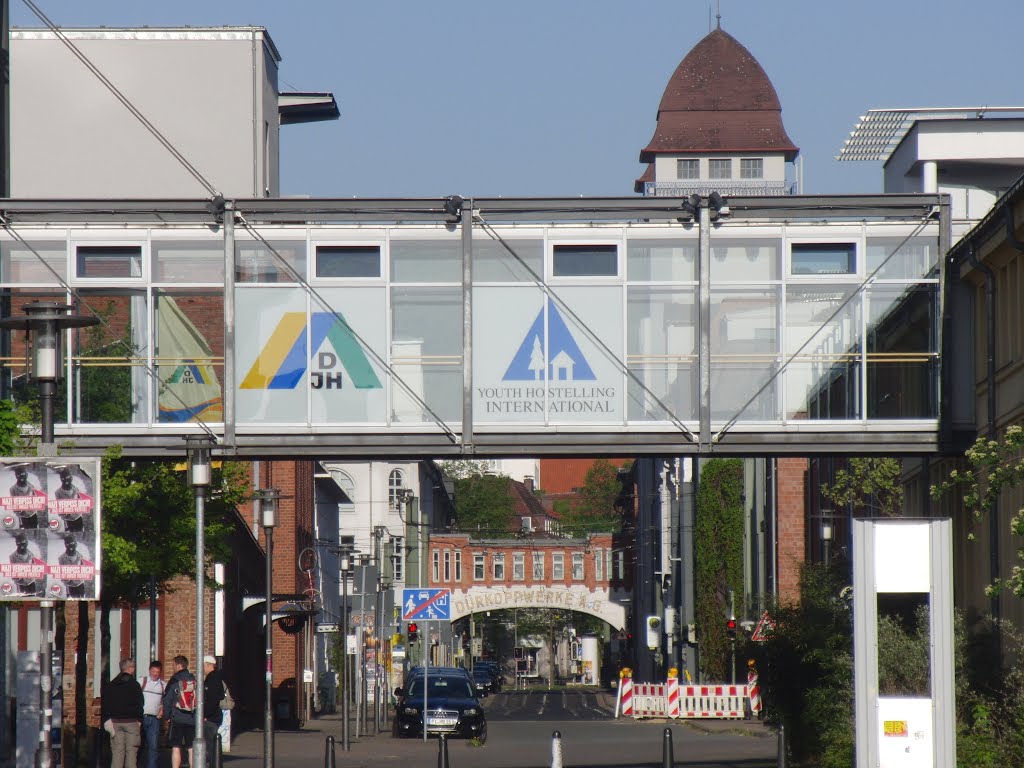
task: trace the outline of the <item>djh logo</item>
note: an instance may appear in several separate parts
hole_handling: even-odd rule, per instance
[[[545,336],[544,309],[539,312],[503,376],[503,381],[594,381],[596,377],[554,302],[549,297],[547,305],[547,332]]]
[[[316,361],[316,368],[310,373],[310,388],[315,389],[343,389],[343,370],[357,389],[381,389],[382,385],[359,342],[340,313],[328,312],[311,312],[308,324],[305,312],[287,312],[283,316],[240,385],[240,389],[294,389],[307,370],[307,334],[310,334],[309,362]],[[319,351],[325,341],[330,341],[333,351]]]

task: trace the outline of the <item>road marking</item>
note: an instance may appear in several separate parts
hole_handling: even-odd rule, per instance
[[[544,710],[547,702],[548,694],[544,693],[542,696],[541,703],[538,713],[538,716],[543,715]]]

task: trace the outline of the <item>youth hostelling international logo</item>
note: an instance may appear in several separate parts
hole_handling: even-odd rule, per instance
[[[381,389],[382,385],[359,342],[341,315],[333,312],[316,312],[309,315],[309,325],[305,312],[287,312],[283,316],[240,385],[240,389],[294,389],[312,363],[316,363],[310,377],[310,386],[314,389],[328,389],[343,388],[342,370],[347,374],[353,386],[358,389]],[[333,351],[319,351],[326,341],[330,341]],[[307,334],[311,329],[309,359],[307,360]]]
[[[594,381],[596,377],[580,349],[557,307],[549,298],[547,304],[547,332],[545,340],[544,309],[540,311],[503,376],[503,381]]]

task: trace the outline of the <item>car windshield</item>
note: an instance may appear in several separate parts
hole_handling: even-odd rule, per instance
[[[424,685],[428,684],[427,693],[428,698],[441,697],[452,697],[471,698],[476,695],[467,679],[453,676],[418,678],[409,683],[409,697],[424,697]]]

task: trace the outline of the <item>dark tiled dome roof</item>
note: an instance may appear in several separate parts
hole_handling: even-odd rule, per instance
[[[640,154],[640,162],[651,163],[659,153],[736,152],[785,152],[787,161],[793,159],[799,151],[787,135],[781,120],[781,107],[776,91],[759,63],[745,47],[723,30],[715,29],[697,44],[680,63],[666,87],[659,107],[655,135]]]

